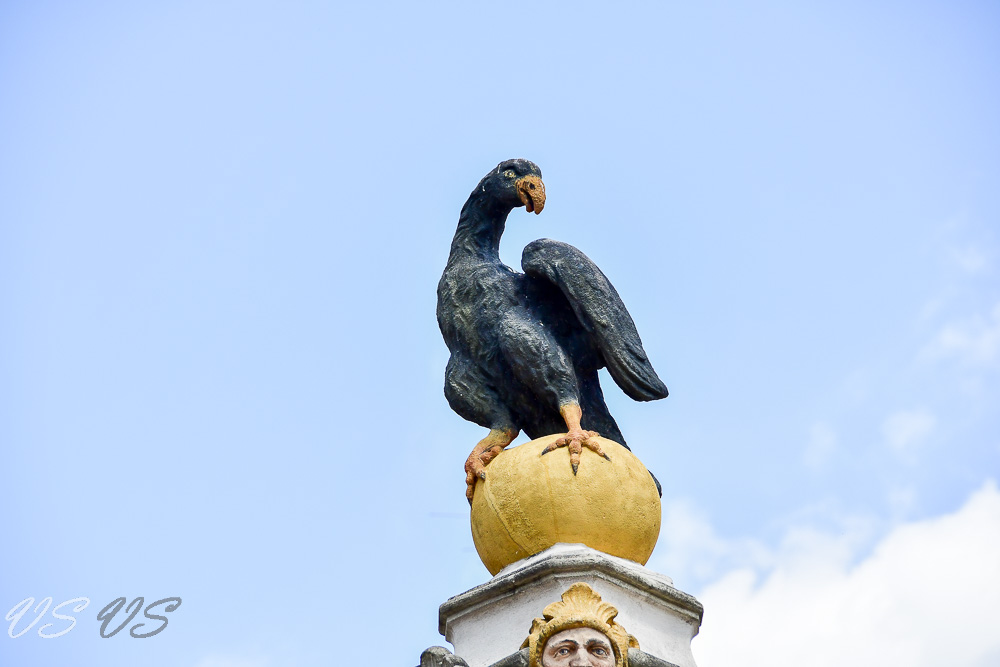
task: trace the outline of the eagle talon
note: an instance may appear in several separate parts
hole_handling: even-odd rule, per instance
[[[597,432],[574,428],[545,447],[539,456],[541,456],[562,447],[569,449],[570,461],[574,476],[578,473],[581,454],[584,446],[608,461],[612,459],[605,453],[596,438],[600,436]]]
[[[477,481],[486,481],[485,466],[498,456],[516,437],[518,433],[517,429],[503,428],[498,429],[491,429],[490,434],[475,446],[465,462],[466,480],[467,487],[466,492],[467,499],[471,505]]]
[[[503,446],[495,445],[481,452],[479,457],[481,462],[485,466],[503,451]]]

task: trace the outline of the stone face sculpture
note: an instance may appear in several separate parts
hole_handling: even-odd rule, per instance
[[[545,607],[543,617],[534,619],[530,634],[522,646],[528,648],[529,667],[562,667],[571,663],[558,661],[562,658],[575,656],[593,667],[628,667],[628,648],[640,648],[637,640],[615,621],[618,611],[614,606],[604,601],[591,587],[584,583],[575,583],[563,593],[560,600]],[[607,640],[612,656],[601,655],[600,638]],[[585,628],[592,632],[568,632]]]
[[[604,634],[588,627],[566,629],[551,637],[543,648],[542,657],[542,667],[613,667],[615,660],[610,641]]]
[[[501,263],[498,246],[510,211],[523,205],[528,212],[540,213],[546,204],[545,189],[538,166],[528,160],[516,159],[502,162],[479,182],[462,209],[446,267],[438,286],[437,320],[451,355],[446,369],[445,394],[451,407],[461,416],[491,430],[475,447],[465,463],[468,500],[472,502],[476,481],[486,479],[485,466],[516,438],[521,429],[533,438],[562,433],[544,453],[566,446],[574,475],[578,469],[583,447],[608,458],[596,438],[598,434],[626,446],[625,440],[605,403],[597,372],[604,367],[624,392],[638,402],[666,398],[667,389],[649,362],[633,322],[617,292],[597,266],[579,250],[567,244],[545,239],[530,243],[522,253],[522,274]]]

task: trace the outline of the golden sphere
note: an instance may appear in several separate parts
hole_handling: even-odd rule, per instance
[[[486,466],[486,480],[477,481],[472,504],[471,517],[473,540],[483,564],[494,575],[509,564],[538,553],[558,543],[580,543],[602,552],[645,564],[655,547],[661,524],[661,504],[654,482],[644,465],[626,448],[608,439],[597,438],[610,461],[585,448],[582,453],[578,473],[573,475],[567,448],[559,448],[541,457],[542,450],[561,435],[548,436],[505,450]]]

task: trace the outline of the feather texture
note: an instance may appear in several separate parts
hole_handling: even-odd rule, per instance
[[[557,286],[570,305],[580,324],[590,335],[594,344],[600,351],[611,376],[627,395],[637,401],[649,401],[664,398],[669,394],[667,388],[657,375],[649,361],[634,323],[616,290],[600,269],[582,252],[569,244],[542,238],[531,243],[523,251],[521,263],[526,275],[548,281]]]
[[[559,409],[578,404],[582,411],[581,428],[595,431],[626,446],[622,433],[607,408],[599,381],[598,370],[606,366],[617,384],[634,400],[647,401],[665,397],[668,391],[650,364],[634,324],[615,288],[590,258],[568,244],[545,239],[531,243],[524,251],[522,265],[525,273],[516,272],[499,260],[499,244],[510,210],[525,204],[524,186],[519,194],[517,182],[536,189],[537,211],[545,204],[539,167],[526,160],[505,161],[481,180],[463,207],[446,266],[438,286],[437,317],[442,334],[451,354],[445,376],[445,394],[452,408],[464,418],[496,431],[522,430],[533,438],[568,430]]]

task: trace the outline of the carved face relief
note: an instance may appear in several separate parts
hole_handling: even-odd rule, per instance
[[[542,656],[542,667],[615,667],[615,658],[610,640],[602,633],[589,627],[581,627],[562,631],[552,636],[545,645]]]

